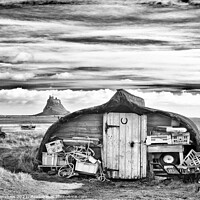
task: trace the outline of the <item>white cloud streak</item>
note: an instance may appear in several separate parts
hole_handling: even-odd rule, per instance
[[[13,80],[22,81],[26,81],[30,79],[35,77],[34,73],[27,73],[29,72],[21,73],[7,72],[3,72],[1,73],[0,74],[0,80]]]
[[[65,73],[58,73],[50,77],[50,78],[57,79],[68,79],[73,78],[73,75],[67,72],[63,72]]]
[[[41,112],[43,109],[49,96],[52,95],[60,99],[62,103],[66,109],[72,112],[81,109],[103,104],[107,102],[114,94],[116,91],[108,89],[94,90],[87,91],[79,90],[74,91],[72,90],[64,90],[60,91],[56,90],[48,90],[44,91],[28,90],[17,88],[18,89],[6,90],[0,90],[0,108],[1,114],[35,114]],[[192,94],[184,92],[178,95],[170,92],[144,92],[140,90],[131,90],[127,90],[127,91],[137,96],[144,98],[147,107],[169,111],[181,114],[190,117],[199,117],[200,105],[200,94]]]

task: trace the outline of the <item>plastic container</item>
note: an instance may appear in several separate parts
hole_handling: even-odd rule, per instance
[[[195,166],[199,166],[200,164],[200,152],[196,152],[192,149],[184,159],[182,163],[179,165],[191,167],[192,165],[192,167]]]
[[[172,144],[190,144],[190,133],[188,132],[186,133],[172,133]]]
[[[169,135],[150,135],[152,136],[147,136],[146,144],[148,145],[153,144],[171,144],[171,136]]]
[[[49,154],[61,152],[63,150],[64,144],[63,146],[63,141],[61,140],[56,140],[45,144],[47,151]]]

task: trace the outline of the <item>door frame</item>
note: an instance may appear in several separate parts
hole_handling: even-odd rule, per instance
[[[141,178],[146,177],[147,165],[147,149],[146,145],[147,127],[147,115],[138,115],[134,113],[105,113],[103,116],[103,137],[102,158],[103,166],[107,171],[109,178],[137,179]],[[136,137],[137,141],[133,142],[134,147],[134,151],[130,148],[131,144],[129,144],[134,137]],[[136,132],[137,136],[133,135],[134,130],[133,124],[137,125]],[[137,156],[137,161],[134,161],[133,156]],[[127,135],[132,137],[127,139],[125,134],[129,134]],[[127,120],[132,120],[130,124]],[[125,149],[124,150],[123,145],[126,145]],[[119,165],[123,165],[122,169]],[[136,165],[137,169],[133,166]],[[113,118],[114,122],[110,117]],[[128,156],[129,160],[126,159]],[[111,144],[114,142],[116,144]],[[128,169],[125,167],[128,166]],[[130,127],[132,130],[130,131]],[[119,134],[118,136],[115,134]],[[112,151],[112,153],[109,152]]]

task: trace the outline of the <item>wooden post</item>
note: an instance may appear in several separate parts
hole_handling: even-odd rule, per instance
[[[179,152],[180,165],[183,161],[183,152]]]

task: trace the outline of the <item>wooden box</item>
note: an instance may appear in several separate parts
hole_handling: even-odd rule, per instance
[[[57,165],[57,161],[58,157],[57,154],[48,154],[47,152],[43,152],[42,155],[42,165],[52,166],[56,166]]]
[[[65,157],[61,156],[58,156],[57,163],[58,166],[62,166],[66,165],[66,162]]]
[[[49,154],[61,152],[63,149],[63,145],[64,147],[63,142],[62,140],[55,140],[57,141],[53,141],[45,144],[47,151]]]
[[[97,161],[94,165],[93,163],[79,162],[78,161],[76,162],[75,171],[76,171],[87,174],[89,174],[93,175],[97,173],[98,167],[98,163]]]
[[[186,156],[181,164],[183,166],[199,166],[200,164],[200,152],[196,152],[192,149],[191,149],[187,156]]]
[[[190,133],[188,132],[186,133],[172,133],[172,144],[190,144]]]
[[[155,144],[171,144],[171,136],[169,135],[150,135],[152,136],[147,136],[146,144],[148,145]]]

